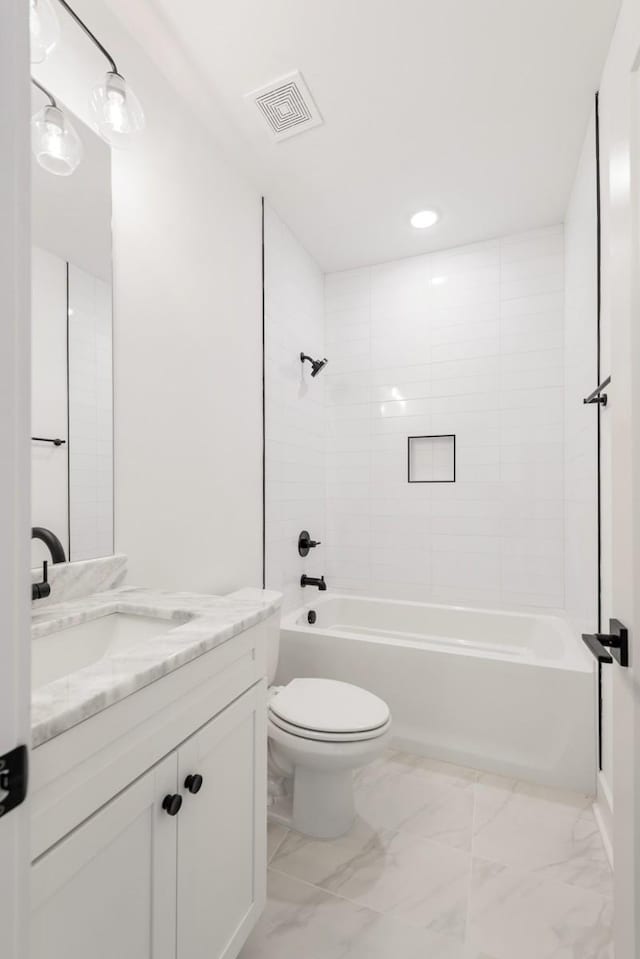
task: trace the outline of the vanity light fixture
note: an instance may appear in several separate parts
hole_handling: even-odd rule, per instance
[[[49,102],[31,118],[32,151],[38,163],[48,172],[60,176],[67,176],[73,173],[82,159],[83,147],[81,139],[65,113],[60,109],[51,93],[32,77],[32,84],[47,97]]]
[[[435,211],[426,209],[417,212],[411,217],[410,224],[416,229],[424,229],[434,226],[440,219],[439,214]]]
[[[107,50],[68,3],[64,0],[57,0],[97,48],[107,61],[110,68],[105,77],[104,81],[96,86],[91,93],[89,104],[93,117],[94,127],[101,137],[113,147],[126,147],[130,141],[130,136],[143,130],[145,125],[144,113],[140,101],[119,71],[113,58]]]
[[[60,27],[59,22],[50,0],[30,0],[29,14],[30,34],[30,41],[31,63],[42,63],[56,45],[60,36]]]
[[[130,136],[144,129],[145,123],[144,114],[140,101],[121,75],[111,71],[106,74],[104,82],[95,87],[90,98],[90,105],[94,118],[95,127],[104,140],[114,147],[127,147],[130,141]]]

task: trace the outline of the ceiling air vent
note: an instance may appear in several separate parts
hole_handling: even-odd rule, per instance
[[[246,95],[245,99],[254,102],[266,121],[276,140],[281,140],[303,132],[321,124],[323,120],[300,73],[295,71],[269,84]]]

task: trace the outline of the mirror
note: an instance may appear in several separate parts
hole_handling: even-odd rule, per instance
[[[47,527],[61,540],[68,560],[89,559],[113,553],[113,416],[111,214],[111,151],[102,139],[63,105],[82,141],[83,153],[80,164],[70,176],[52,175],[32,159],[32,526]],[[35,568],[51,556],[41,542],[32,541],[32,564]],[[43,108],[42,95],[33,89],[33,113]]]

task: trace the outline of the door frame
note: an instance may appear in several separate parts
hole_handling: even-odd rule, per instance
[[[603,603],[603,628],[607,628],[609,617],[617,617],[629,628],[631,664],[627,669],[611,663],[613,762],[613,838],[615,909],[615,948],[618,959],[633,959],[640,950],[640,487],[640,275],[640,8],[635,0],[623,0],[600,86],[600,109],[602,181],[602,263],[603,321],[609,337],[611,384],[607,391],[610,399],[607,416],[611,445],[610,515],[611,519],[611,576]]]
[[[30,107],[28,3],[6,0],[0,6],[0,112],[4,120],[0,126],[0,155],[2,159],[0,182],[0,755],[30,741],[30,604],[29,600],[30,492],[30,165],[29,128]],[[29,813],[27,801],[0,819],[0,924],[3,953],[11,959],[23,959],[27,956],[29,839]]]

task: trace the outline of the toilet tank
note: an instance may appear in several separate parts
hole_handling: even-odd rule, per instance
[[[269,616],[266,622],[267,630],[267,676],[269,685],[274,684],[278,664],[280,640],[280,615]]]

